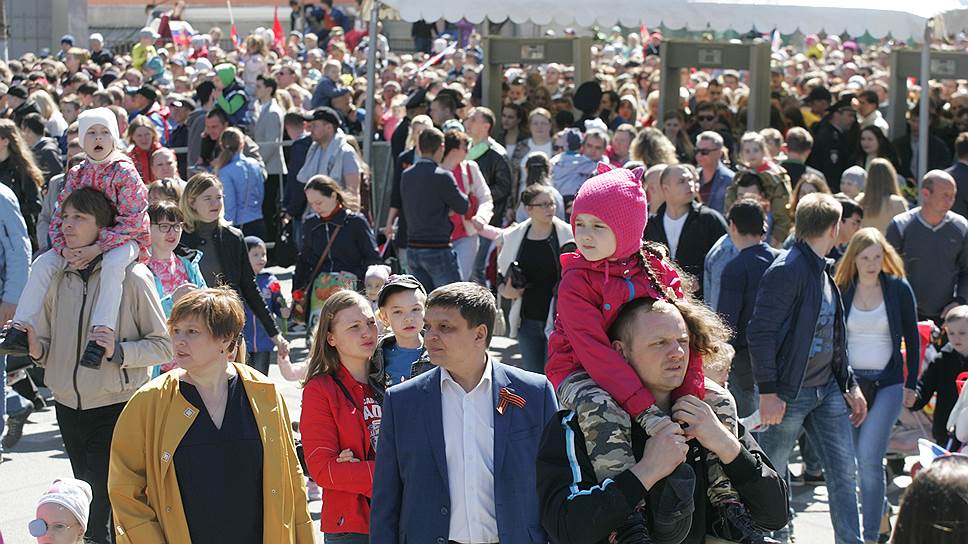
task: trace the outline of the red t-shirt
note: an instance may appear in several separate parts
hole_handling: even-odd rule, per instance
[[[372,387],[368,384],[363,386],[364,395],[363,406],[363,411],[364,423],[368,430],[373,451],[376,451],[379,436],[382,417],[382,407],[376,400]]]

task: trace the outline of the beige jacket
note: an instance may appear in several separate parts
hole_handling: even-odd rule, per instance
[[[37,317],[35,330],[43,348],[43,354],[36,362],[45,368],[45,383],[52,391],[57,402],[73,409],[91,409],[125,402],[150,378],[150,367],[170,361],[174,353],[166,329],[166,321],[151,272],[142,264],[135,263],[128,267],[123,285],[107,287],[122,290],[121,306],[116,330],[118,344],[123,352],[123,362],[119,362],[117,352],[112,360],[103,360],[100,368],[96,370],[80,366],[78,362],[88,341],[89,322],[100,287],[100,264],[96,265],[86,282],[79,272],[67,270],[54,274],[46,296],[42,313]]]

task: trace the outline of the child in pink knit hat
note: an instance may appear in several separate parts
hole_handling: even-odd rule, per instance
[[[680,299],[684,297],[680,277],[674,266],[660,251],[643,244],[642,237],[648,217],[648,205],[641,184],[643,168],[606,171],[586,181],[577,192],[571,217],[578,252],[562,255],[555,326],[549,340],[546,375],[556,388],[562,407],[575,411],[579,425],[588,441],[587,450],[598,481],[615,477],[635,464],[631,443],[631,418],[651,436],[671,419],[655,405],[655,398],[621,354],[613,348],[607,334],[624,303],[637,298]],[[701,356],[691,349],[682,385],[672,393],[673,400],[690,394],[702,399],[706,395]],[[617,532],[619,542],[650,542],[644,517],[635,511]],[[694,482],[695,475],[689,465],[683,463],[667,479]],[[709,489],[719,492],[723,466],[716,461],[707,465],[720,471],[717,479],[710,479]]]

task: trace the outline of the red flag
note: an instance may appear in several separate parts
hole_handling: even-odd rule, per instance
[[[239,37],[237,31],[236,24],[232,23],[230,31],[230,37],[234,47],[237,50],[240,46],[240,42]]]
[[[283,29],[278,14],[278,5],[274,9],[274,14],[273,29],[274,39],[273,48],[280,49],[283,45],[285,37]]]

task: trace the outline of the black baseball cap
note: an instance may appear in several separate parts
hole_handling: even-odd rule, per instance
[[[336,111],[329,107],[321,107],[305,114],[304,115],[304,120],[308,122],[319,120],[329,123],[337,127],[341,125],[340,117]]]
[[[26,87],[19,85],[15,85],[17,86],[10,87],[7,93],[10,96],[26,100],[28,97],[28,91]]]
[[[429,105],[429,101],[427,97],[427,93],[425,89],[419,88],[410,95],[405,105],[405,109],[415,109]]]
[[[396,293],[407,290],[415,290],[427,295],[425,288],[413,275],[392,275],[378,293],[378,297],[377,301],[378,307],[383,307],[388,297]]]
[[[145,84],[137,90],[135,94],[140,95],[144,97],[151,102],[155,102],[158,97],[158,92],[153,86]]]
[[[174,107],[185,108],[191,110],[195,110],[196,106],[195,102],[190,98],[178,96],[173,98],[168,101],[169,107]]]

